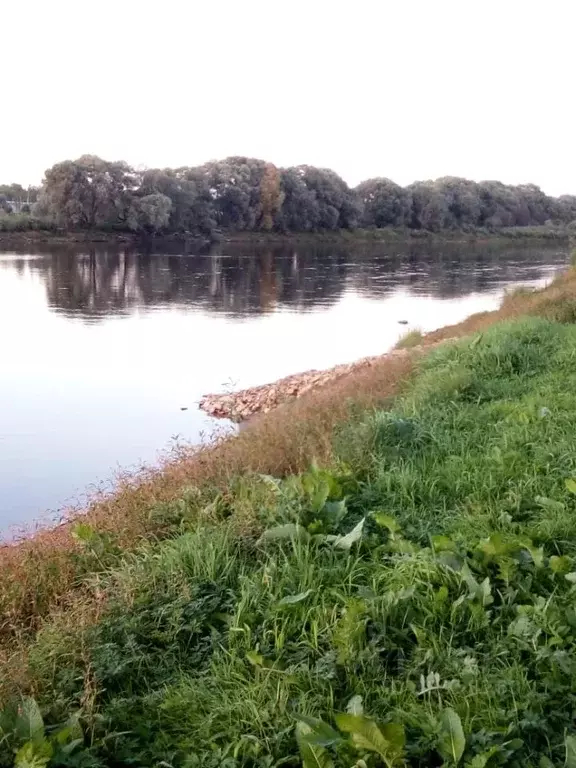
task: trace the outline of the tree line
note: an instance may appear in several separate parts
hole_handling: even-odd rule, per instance
[[[195,167],[137,170],[122,161],[111,162],[92,155],[84,155],[77,160],[58,163],[47,170],[41,187],[30,192],[17,185],[0,186],[0,202],[28,195],[35,218],[64,229],[93,229],[126,230],[145,233],[188,233],[210,235],[219,230],[262,232],[313,232],[343,229],[397,227],[435,232],[452,229],[500,228],[576,222],[576,196],[550,197],[534,184],[508,185],[495,181],[474,182],[462,178],[446,177],[431,181],[420,181],[403,187],[386,178],[369,179],[352,188],[332,170],[305,165],[281,168],[262,160],[244,157],[232,157]]]
[[[18,212],[30,213],[33,204],[37,203],[39,187],[30,186],[26,188],[19,184],[0,184],[0,210],[6,214],[12,214],[16,208]]]

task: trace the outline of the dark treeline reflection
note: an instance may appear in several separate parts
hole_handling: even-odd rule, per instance
[[[176,306],[239,317],[268,312],[280,308],[304,311],[335,304],[345,291],[353,291],[366,298],[381,299],[401,288],[412,293],[442,298],[451,298],[498,288],[502,283],[536,279],[548,273],[551,266],[565,263],[567,253],[557,246],[519,247],[450,245],[434,250],[427,243],[383,249],[379,247],[289,246],[237,246],[221,244],[207,252],[191,254],[147,253],[129,250],[54,248],[24,255],[14,254],[0,256],[0,272],[7,267],[22,273],[29,272],[45,286],[49,306],[58,312],[93,322],[111,315],[128,315],[136,309]]]

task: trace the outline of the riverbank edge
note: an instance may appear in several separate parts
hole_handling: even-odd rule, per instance
[[[74,534],[74,525],[78,520],[107,536],[113,536],[117,546],[129,552],[146,540],[164,535],[166,522],[161,512],[194,488],[200,493],[226,493],[233,479],[254,473],[279,477],[304,471],[314,461],[321,463],[331,461],[334,431],[347,422],[350,412],[388,406],[411,378],[417,361],[436,343],[480,333],[497,322],[527,315],[538,315],[562,322],[573,322],[576,287],[576,270],[572,269],[544,289],[534,291],[518,290],[507,295],[498,310],[473,315],[462,322],[427,333],[418,348],[406,354],[380,358],[374,365],[355,370],[301,396],[282,403],[261,417],[252,420],[236,436],[221,435],[199,448],[179,450],[154,466],[119,476],[114,491],[94,498],[90,504],[66,511],[58,525],[24,531],[20,537],[0,547],[0,567],[3,583],[11,586],[4,592],[0,583],[0,615],[10,616],[9,627],[36,626],[75,586],[78,578],[77,567],[78,542]],[[0,622],[0,647],[6,627]]]
[[[238,424],[246,424],[257,416],[263,416],[285,403],[299,398],[335,382],[341,378],[399,358],[420,353],[424,350],[425,335],[420,343],[410,347],[396,347],[385,353],[362,358],[349,363],[335,365],[325,369],[314,369],[290,375],[265,384],[232,392],[204,394],[199,403],[199,408],[213,418],[228,420]],[[451,340],[448,339],[426,345],[426,352],[439,344]]]
[[[152,236],[145,236],[122,232],[32,230],[16,232],[0,231],[0,247],[35,245],[105,244],[119,246],[146,247],[157,247],[165,243],[181,244],[185,247],[206,247],[220,243],[255,245],[262,244],[276,245],[289,244],[338,244],[355,243],[390,244],[420,242],[441,243],[503,242],[531,240],[564,241],[570,240],[570,232],[564,227],[543,226],[539,227],[516,227],[493,231],[479,229],[467,232],[456,230],[437,232],[392,228],[374,229],[340,230],[332,232],[297,233],[233,232],[218,232],[211,236],[181,233]]]
[[[0,707],[3,693],[11,693],[9,684],[17,687],[13,690],[21,696],[23,691],[37,696],[43,709],[51,717],[50,726],[61,711],[56,706],[53,712],[50,685],[64,689],[67,679],[61,675],[69,669],[78,674],[77,668],[73,666],[78,658],[78,669],[85,673],[81,714],[83,724],[88,722],[96,710],[90,708],[101,691],[94,688],[97,678],[94,672],[91,642],[96,643],[92,628],[100,624],[112,631],[119,627],[111,624],[115,615],[106,601],[125,603],[126,619],[123,614],[119,620],[126,620],[126,628],[132,632],[128,639],[142,639],[142,645],[159,648],[171,627],[166,622],[160,625],[160,619],[170,610],[172,595],[169,589],[172,586],[179,591],[177,597],[187,611],[190,604],[195,611],[202,611],[205,604],[215,646],[218,642],[218,624],[215,630],[211,618],[229,615],[215,612],[212,601],[221,594],[215,590],[216,577],[225,579],[228,572],[222,567],[222,561],[215,558],[213,544],[228,535],[232,543],[230,551],[236,558],[239,548],[244,547],[250,557],[253,557],[260,538],[262,521],[257,519],[256,511],[265,512],[269,497],[277,500],[278,480],[282,475],[270,473],[256,475],[254,469],[248,469],[248,475],[240,476],[237,472],[226,472],[219,477],[219,483],[210,482],[207,494],[203,494],[200,486],[190,481],[193,478],[181,476],[180,481],[187,481],[170,503],[157,499],[146,511],[149,525],[158,515],[163,517],[164,530],[152,530],[152,526],[129,545],[119,538],[122,532],[112,528],[97,527],[94,517],[84,517],[85,526],[76,526],[69,540],[68,553],[73,555],[67,575],[74,578],[68,583],[69,589],[54,596],[48,605],[44,602],[45,596],[38,592],[29,591],[29,603],[21,601],[10,606],[6,605],[6,597],[13,598],[22,584],[15,576],[38,579],[38,572],[46,579],[54,579],[63,572],[64,560],[50,562],[50,568],[45,570],[45,548],[25,549],[38,541],[26,542],[3,553],[0,550],[0,562],[3,554],[29,552],[32,556],[24,563],[17,561],[27,568],[15,574],[4,568],[0,579],[0,667],[5,663],[7,671],[4,687],[0,684]],[[349,416],[339,423],[345,428],[355,422],[355,430],[343,433],[348,442],[351,438],[358,441],[352,444],[360,451],[372,434],[364,428],[372,424],[380,436],[383,429],[390,427],[385,417],[390,414],[382,414],[381,409],[387,409],[400,402],[396,399],[397,395],[406,396],[406,384],[410,384],[409,392],[412,392],[412,384],[417,384],[422,370],[414,369],[413,353],[419,354],[439,344],[460,338],[459,350],[446,350],[448,355],[483,355],[484,343],[493,337],[488,333],[483,340],[483,332],[494,324],[532,314],[558,322],[573,323],[576,321],[576,270],[571,270],[543,290],[517,290],[507,295],[498,310],[477,314],[454,326],[447,326],[424,336],[421,343],[406,353],[386,360],[386,365],[376,366],[377,376],[372,376],[373,368],[367,378],[366,371],[354,371],[317,392],[311,392],[289,406],[282,405],[260,420],[245,434],[253,436],[248,441],[244,438],[244,448],[254,441],[255,434],[261,439],[269,438],[267,444],[258,443],[262,459],[262,450],[273,447],[272,439],[280,440],[282,451],[287,447],[281,443],[284,439],[277,428],[289,429],[297,421],[305,430],[302,434],[318,433],[318,403],[328,408],[342,408],[344,394],[346,390],[354,400],[352,415],[349,406],[339,412],[341,416]],[[254,611],[262,604],[253,599],[255,593],[260,601],[260,593],[274,592],[270,610],[278,611],[281,618],[290,617],[294,608],[314,594],[322,594],[315,581],[303,584],[284,583],[281,580],[281,559],[272,559],[268,568],[258,573],[259,582],[245,580],[248,599],[253,601],[247,605]],[[238,657],[235,667],[231,668],[230,683],[245,682],[244,677],[261,692],[265,700],[270,669],[277,670],[270,662],[271,652],[265,645],[266,636],[254,632],[236,649]],[[519,432],[523,433],[527,417],[534,422],[545,425],[547,421],[559,418],[547,392],[543,400],[541,397],[527,405],[531,409],[528,417],[526,402],[521,409],[515,401],[518,393],[513,389],[508,400],[500,405],[500,416],[508,424],[518,425]],[[397,556],[400,569],[414,550],[411,543],[411,528],[402,517],[402,528],[395,520],[404,510],[386,506],[381,513],[377,508],[373,515],[379,512],[378,524],[388,531],[387,538],[397,548],[392,551]],[[180,579],[187,572],[196,574],[197,562],[202,564],[202,573],[206,572],[213,579],[200,585],[207,590],[207,597],[202,592],[186,592],[188,583]],[[451,387],[469,386],[474,380],[465,377],[465,370],[460,366],[452,367],[448,372],[446,396],[450,397]],[[531,569],[543,569],[542,558],[550,554],[550,547],[539,550],[530,539],[528,551],[532,560],[523,557],[521,564],[528,564]],[[559,576],[550,576],[563,582],[571,560],[561,550],[550,559],[550,572],[554,574],[561,567]],[[534,373],[529,367],[530,360],[520,360],[518,346],[503,344],[498,351],[504,350],[510,356],[510,362],[524,365],[523,372],[529,380]],[[446,557],[454,557],[452,540],[443,535],[431,539],[437,553],[447,552]],[[340,482],[353,482],[350,465],[327,465]],[[155,604],[151,599],[146,603],[132,585],[142,583],[147,588],[149,578],[154,587]],[[539,335],[537,331],[530,330],[524,333],[524,342],[529,346],[546,342],[544,331]],[[420,396],[426,393],[426,387],[434,384],[433,390],[443,392],[444,378],[428,379],[418,392]],[[499,526],[508,525],[508,515],[498,517],[494,523],[495,532],[494,545],[501,543]],[[545,509],[541,516],[545,521],[551,516],[550,508],[553,502],[547,496],[538,498]],[[424,441],[428,439],[428,433],[416,434],[415,451],[429,449]],[[19,621],[18,611],[43,610],[40,616],[28,617],[29,621]],[[470,547],[472,549],[479,537],[481,542],[492,541],[482,537],[485,532],[480,525],[477,533],[474,529]],[[321,481],[329,472],[314,469],[307,473],[305,480],[319,478]],[[493,446],[493,452],[486,451],[498,467],[502,464],[501,452]],[[116,635],[102,635],[106,650],[118,641]],[[308,459],[308,464],[304,464],[304,470],[316,458],[320,467],[325,466],[323,459],[329,456],[300,457]],[[215,446],[216,451],[221,447],[232,446],[242,441],[242,436]],[[179,621],[175,630],[188,629],[190,625],[182,622],[187,614],[177,614]],[[469,514],[461,515],[464,522],[484,511],[474,507]],[[5,639],[14,626],[19,631],[14,644]],[[345,646],[353,650],[355,634],[345,635]],[[137,636],[133,631],[140,619],[147,632]],[[344,625],[345,610],[334,618],[339,628]],[[278,536],[278,528],[269,528],[271,547],[274,547],[274,537]],[[187,547],[194,537],[200,537],[197,551]],[[135,681],[142,674],[139,666],[137,673],[128,668],[124,674],[133,675]],[[516,326],[502,328],[503,338],[509,333],[514,335]],[[366,694],[370,708],[376,706],[377,697]],[[516,635],[511,630],[506,634],[513,648]],[[410,427],[410,420],[393,422],[403,428]],[[350,547],[346,541],[333,546],[350,551]],[[370,416],[369,407],[379,407],[381,413]],[[312,568],[301,574],[302,581],[315,572]],[[350,530],[360,532],[349,544],[355,543],[362,532],[361,526]],[[420,571],[408,571],[417,584]],[[251,625],[242,624],[238,632],[247,633]],[[490,615],[490,601],[484,600],[482,606]],[[353,601],[345,605],[352,612],[356,605],[361,605]],[[217,728],[226,735],[226,722],[224,726],[218,721]],[[299,567],[298,549],[295,547],[296,558],[293,567]],[[382,568],[382,551],[378,555],[377,567]],[[358,399],[359,394],[370,395],[365,402]],[[353,684],[350,693],[347,688],[347,700],[356,691]],[[559,338],[563,337],[560,328],[552,330]],[[514,367],[505,371],[514,380]],[[313,709],[314,714],[326,715],[324,710]],[[380,385],[380,389],[375,394],[369,387]],[[130,549],[140,549],[134,556],[128,555]],[[469,750],[475,742],[470,738],[466,743]],[[444,604],[445,598],[435,599],[435,604]],[[297,637],[305,621],[298,622]],[[334,428],[324,437],[334,438]],[[307,408],[307,411],[297,411],[292,406]],[[170,541],[162,543],[158,540],[169,536]],[[244,472],[250,457],[244,457]],[[509,461],[514,459],[514,454],[505,454]],[[387,376],[385,388],[381,386],[383,377]],[[100,657],[94,657],[96,663],[103,664]],[[145,699],[137,699],[137,692],[133,701],[145,702]],[[428,584],[428,571],[422,571]],[[189,644],[184,649],[187,654],[191,653]],[[451,508],[446,510],[447,518],[452,514]],[[414,560],[415,566],[423,562],[417,558]],[[434,592],[437,586],[436,582],[430,583]],[[144,624],[150,615],[153,623]],[[456,450],[447,457],[455,459]],[[465,398],[468,407],[476,407]],[[323,394],[329,392],[331,396],[326,400]],[[358,673],[359,681],[367,678]],[[301,421],[307,413],[310,420]],[[422,492],[417,483],[415,487],[418,493]],[[240,642],[244,636],[234,635]],[[160,613],[151,613],[157,606]],[[341,699],[336,708],[343,708]],[[176,556],[181,555],[183,567]],[[346,580],[339,581],[338,590]],[[541,407],[541,401],[551,407]],[[477,380],[482,382],[481,370]],[[363,475],[358,476],[359,481],[365,480]],[[410,592],[406,593],[406,599],[412,597]],[[387,462],[393,457],[384,455]],[[398,593],[404,601],[404,592]],[[121,642],[125,636],[118,633]],[[281,675],[285,668],[278,667]],[[110,672],[110,676],[116,673],[115,668]],[[472,732],[468,724],[466,733]],[[115,537],[106,538],[109,532]],[[114,498],[107,503],[114,505]],[[469,582],[476,589],[476,582]],[[294,470],[288,470],[285,474],[291,474]],[[78,564],[81,570],[74,572]],[[191,457],[182,457],[183,462]],[[491,550],[482,550],[491,555]],[[515,621],[511,625],[513,628],[517,626]],[[91,746],[87,739],[87,750]],[[533,352],[530,359],[539,352]],[[410,580],[406,583],[412,589]],[[490,574],[493,584],[495,577]],[[459,702],[458,710],[463,711]],[[382,712],[375,713],[381,718]],[[487,511],[483,519],[486,523]],[[216,675],[218,670],[209,673]],[[526,539],[521,540],[524,547]],[[314,668],[316,674],[321,670]],[[123,735],[123,729],[117,729]],[[60,707],[60,700],[55,702]],[[460,601],[466,606],[468,602]]]

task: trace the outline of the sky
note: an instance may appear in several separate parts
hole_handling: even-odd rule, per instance
[[[4,74],[0,104],[0,183],[38,183],[52,163],[89,153],[143,167],[191,166],[230,155],[254,156],[285,166],[305,163],[334,169],[352,186],[369,177],[386,176],[401,184],[448,175],[540,185],[548,194],[576,193],[576,76],[576,4],[571,0],[180,0],[25,0],[6,0],[0,16],[0,36]]]

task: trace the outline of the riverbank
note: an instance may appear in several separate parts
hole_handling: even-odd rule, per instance
[[[448,230],[435,233],[422,230],[387,228],[327,231],[311,233],[217,232],[210,236],[176,233],[154,236],[145,236],[128,232],[87,231],[83,230],[69,231],[34,229],[18,231],[0,231],[0,247],[4,248],[46,244],[62,245],[73,244],[93,244],[128,245],[135,247],[159,247],[162,243],[181,244],[185,247],[203,248],[213,243],[278,244],[286,243],[303,244],[326,243],[377,243],[388,244],[408,242],[457,243],[539,240],[566,242],[570,234],[566,227],[547,226],[503,228],[499,230],[477,229],[468,231]]]
[[[21,747],[36,755],[51,738],[55,752],[75,740],[69,750],[84,765],[263,766],[313,764],[348,766],[376,750],[387,765],[477,764],[561,764],[572,748],[572,664],[576,635],[569,618],[575,569],[576,447],[574,441],[576,326],[576,272],[570,272],[542,291],[510,293],[499,309],[427,335],[416,360],[409,352],[353,371],[296,400],[282,404],[235,437],[195,453],[184,453],[160,470],[125,479],[114,496],[95,503],[83,519],[0,551],[0,699],[15,693],[32,695],[50,731],[44,731],[36,704],[28,698],[11,728],[8,712],[3,721],[5,750],[0,765],[11,765],[10,751]],[[24,718],[35,735],[27,748]],[[431,351],[426,346],[459,337]]]
[[[257,416],[266,414],[283,404],[302,397],[336,382],[345,376],[357,375],[376,366],[382,367],[392,363],[397,359],[409,356],[413,358],[425,349],[428,351],[439,343],[425,345],[426,340],[420,333],[414,331],[405,336],[406,342],[416,339],[418,343],[403,346],[401,342],[395,349],[381,355],[368,357],[346,364],[337,365],[325,370],[313,370],[291,375],[270,383],[233,392],[205,394],[199,403],[199,408],[214,418],[225,419],[239,424],[247,422]]]

